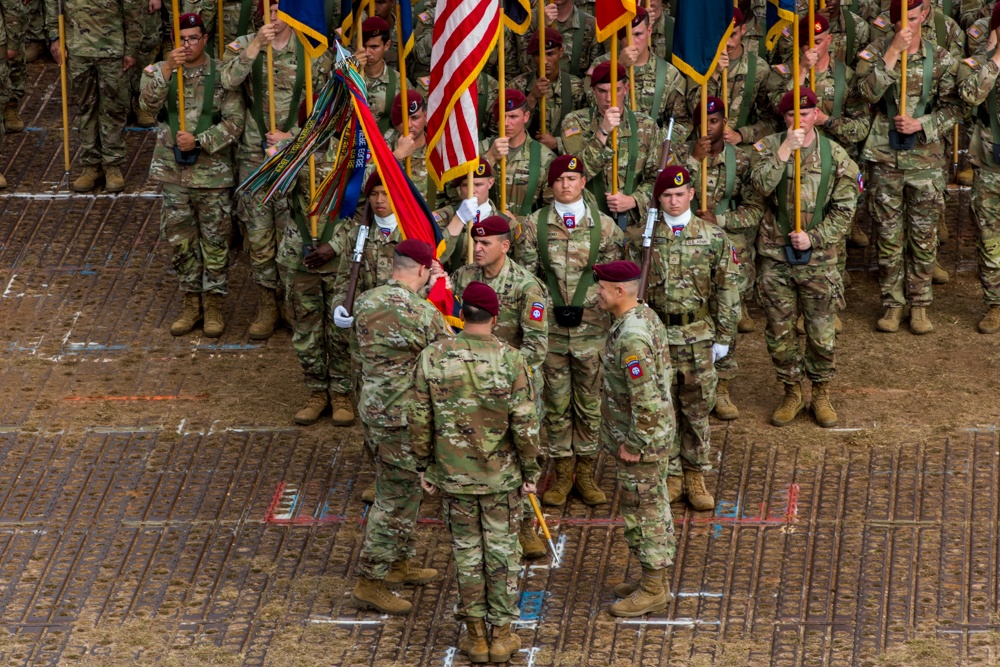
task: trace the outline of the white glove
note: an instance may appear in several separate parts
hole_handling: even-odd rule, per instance
[[[336,326],[343,329],[349,329],[352,327],[354,319],[346,310],[343,305],[337,305],[333,314],[333,319]]]
[[[722,359],[728,355],[730,347],[729,345],[724,345],[716,343],[713,343],[712,348],[712,360],[713,364],[719,360]]]
[[[475,221],[479,205],[478,199],[473,197],[462,201],[457,210],[456,215],[463,223],[467,225]]]

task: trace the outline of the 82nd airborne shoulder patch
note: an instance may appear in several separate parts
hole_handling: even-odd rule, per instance
[[[544,317],[545,307],[544,303],[538,302],[533,302],[530,313],[530,320],[535,321],[542,321]]]
[[[631,356],[625,359],[626,368],[630,377],[633,379],[637,379],[643,377],[643,370],[637,356]]]

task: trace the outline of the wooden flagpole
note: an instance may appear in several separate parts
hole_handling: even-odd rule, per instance
[[[809,0],[808,5],[809,26],[808,45],[810,50],[815,47],[815,11],[814,0]],[[810,86],[814,93],[816,88],[816,75],[815,68],[814,66],[810,68]],[[800,76],[796,70],[795,77]]]
[[[499,86],[498,113],[499,137],[506,137],[505,121],[506,111],[506,98],[505,89],[506,85],[505,74],[505,29],[503,1],[500,0],[500,35],[498,41],[498,64]],[[506,177],[507,159],[504,155],[500,160],[499,195],[500,209],[502,213],[507,211],[507,182]]]
[[[537,30],[539,49],[538,78],[540,79],[546,76],[545,47],[545,27],[546,29],[544,10],[545,3],[544,0],[538,0],[538,26]],[[543,96],[539,102],[539,127],[541,134],[547,134],[546,96]]]
[[[907,77],[907,61],[909,46],[908,43],[901,54],[901,71],[900,86],[899,115],[902,116],[906,115]],[[902,0],[901,5],[901,23],[903,30],[908,26],[908,0]]]
[[[311,116],[314,104],[313,82],[312,59],[308,52],[304,50],[306,83],[305,81],[306,95],[306,106],[307,114]],[[309,183],[310,189],[309,208],[312,209],[316,193],[316,179],[315,156],[310,154],[309,161]],[[310,214],[310,228],[313,244],[313,248],[316,249],[318,242],[318,223],[316,213]],[[301,34],[295,37],[301,39]],[[272,110],[273,108],[273,95],[272,97]]]
[[[70,151],[69,142],[68,109],[67,60],[67,51],[65,37],[65,23],[62,3],[60,1],[59,5],[58,28],[59,32],[60,58],[60,74],[63,135],[64,169],[68,174],[70,171]]]
[[[225,46],[224,10],[223,0],[217,0],[217,16],[218,38],[218,59],[222,59],[224,54]]]
[[[181,132],[186,131],[186,127],[184,103],[183,66],[178,66],[176,74],[178,78],[178,130]],[[181,48],[180,33],[180,17],[178,0],[172,0],[173,29],[174,37],[174,45],[175,49]]]
[[[274,91],[273,50],[271,43],[266,46],[266,55],[267,77],[268,97],[269,131],[273,134],[276,130]],[[270,24],[270,0],[263,0],[264,16],[264,21]],[[309,74],[312,65],[307,56],[307,66],[306,70]],[[310,111],[312,98],[310,92],[309,97],[309,101],[307,105]],[[307,85],[307,89],[311,89],[311,77]]]
[[[402,111],[402,136],[409,136],[409,107],[407,85],[406,63],[403,54],[404,49],[400,6],[398,2],[395,5],[398,62],[401,91]],[[412,177],[411,166],[411,156],[405,157],[405,170],[408,177]],[[391,108],[392,101],[387,99],[387,103]]]
[[[795,74],[793,78],[793,96],[794,122],[793,129],[797,131],[800,127],[800,94],[799,73],[800,65],[799,60],[800,56],[799,49],[800,40],[799,31],[799,21],[795,20],[792,25],[793,39],[793,70]],[[795,233],[801,232],[801,149],[796,149],[794,153],[794,183]],[[813,5],[810,0],[810,8]]]
[[[610,74],[611,78],[610,85],[610,107],[618,107],[617,91],[618,79],[617,75],[618,61],[618,42],[617,31],[611,35],[610,64]],[[618,131],[615,127],[611,133],[610,139],[612,150],[611,189],[612,194],[618,194]]]
[[[636,87],[633,83],[635,78],[634,73],[634,65],[630,65],[628,71],[630,86],[630,108],[634,113],[636,110]],[[634,39],[632,31],[632,26],[631,21],[626,25],[627,37],[627,46],[630,47],[634,45]],[[658,110],[653,110],[654,115]]]

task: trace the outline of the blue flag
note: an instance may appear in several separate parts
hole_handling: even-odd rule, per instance
[[[734,6],[732,0],[675,0],[673,13],[675,21],[672,62],[675,66],[699,84],[704,85],[716,68],[719,58],[733,29],[733,12]]]
[[[327,23],[324,0],[281,0],[278,12],[282,20],[296,31],[307,53],[312,59],[316,59],[328,49]]]
[[[341,36],[343,43],[351,47],[357,37],[353,31],[357,26],[358,30],[363,19],[361,15],[367,13],[368,17],[374,15],[374,0],[360,0],[356,2],[352,0],[341,0]],[[405,0],[405,8],[401,6],[404,23],[404,42],[408,39],[410,43],[408,49],[412,47],[412,10],[409,0]],[[409,26],[409,32],[406,31]]]
[[[531,9],[530,0],[503,0],[503,11],[504,25],[515,33],[522,35],[526,33],[531,25],[532,14]]]
[[[795,0],[767,0],[766,13],[766,21],[765,44],[768,50],[773,50],[779,39],[784,28],[798,19],[795,8]]]
[[[401,42],[398,46],[399,52],[404,59],[409,55],[413,47],[414,42],[413,33],[413,14],[411,0],[398,0],[401,38]]]

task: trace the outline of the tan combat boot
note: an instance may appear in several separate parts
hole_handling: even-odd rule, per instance
[[[932,273],[932,284],[939,285],[948,283],[950,279],[949,273],[939,265],[936,261]]]
[[[352,399],[350,395],[332,392],[330,396],[333,410],[332,415],[332,422],[334,426],[349,426],[354,423],[355,417]]]
[[[593,506],[607,503],[607,499],[605,494],[597,485],[594,479],[596,456],[578,456],[575,468],[575,477],[574,488],[580,495],[584,503],[588,505]]]
[[[876,322],[876,330],[880,332],[893,333],[898,332],[902,317],[903,311],[903,307],[887,307],[884,312],[883,316]]]
[[[614,587],[614,592],[617,598],[627,598],[640,588],[641,584],[641,580],[637,580],[633,582],[624,582]],[[667,570],[661,570],[664,584],[669,590],[669,583],[667,580]]]
[[[704,475],[702,471],[684,469],[684,486],[688,502],[692,508],[698,511],[709,511],[714,509],[715,505],[714,497],[707,490],[704,480]]]
[[[672,503],[684,497],[683,478],[681,475],[670,475],[667,480],[668,496],[668,501]]]
[[[43,43],[39,41],[32,40],[26,43],[24,53],[24,60],[25,64],[30,64],[39,60],[47,51]]]
[[[716,402],[714,410],[717,418],[725,421],[734,420],[739,417],[739,410],[732,401],[729,392],[728,385],[728,381],[724,379],[719,379],[716,392]]]
[[[971,186],[973,182],[973,170],[971,167],[967,167],[957,172],[956,177],[956,183],[961,186]]]
[[[738,333],[749,333],[755,331],[756,327],[755,323],[749,314],[746,304],[744,302],[741,306],[741,314],[737,326]]]
[[[294,416],[293,420],[296,424],[303,425],[311,425],[316,423],[330,404],[329,397],[326,390],[313,390],[305,404]]]
[[[200,293],[186,292],[184,295],[184,302],[182,312],[179,318],[172,323],[170,329],[171,336],[181,336],[190,333],[202,320],[201,304]]]
[[[618,617],[635,617],[665,609],[672,598],[662,570],[648,570],[644,567],[641,584],[630,596],[617,602],[610,607],[609,614]]]
[[[771,424],[775,426],[784,426],[790,424],[805,406],[802,394],[801,383],[785,383],[785,393],[782,402],[772,415],[771,420]]]
[[[105,191],[109,193],[118,193],[124,191],[125,187],[125,181],[119,166],[108,166],[104,169],[105,181]]]
[[[387,588],[384,581],[369,579],[365,577],[360,577],[352,593],[352,597],[359,609],[370,608],[382,613],[399,615],[408,613],[412,607],[411,603],[396,596]]]
[[[19,115],[16,102],[8,101],[3,111],[3,121],[7,132],[16,133],[23,131],[26,125]]]
[[[486,625],[484,619],[473,619],[466,622],[466,633],[458,640],[458,649],[469,657],[470,662],[475,663],[485,663],[490,661],[490,651],[486,639]]]
[[[950,233],[945,220],[945,216],[943,214],[940,219],[937,227],[938,237],[938,241],[941,243],[947,242],[950,236]]]
[[[8,187],[8,183],[3,175],[4,174],[0,174],[0,189],[4,189]]]
[[[570,457],[558,458],[553,461],[556,474],[556,479],[552,485],[543,495],[542,500],[545,505],[552,506],[561,506],[565,504],[569,492],[573,486],[574,458]]]
[[[522,523],[518,536],[519,541],[522,548],[524,558],[529,559],[536,559],[546,556],[547,552],[544,542],[540,538],[534,528],[531,521],[524,519]]]
[[[853,247],[862,248],[867,247],[870,242],[868,237],[857,222],[856,220],[851,227],[850,234],[848,238],[847,243]]]
[[[801,336],[805,335],[806,331],[805,327],[804,316],[800,314],[796,322],[796,329],[797,333]]]
[[[489,645],[489,661],[493,663],[504,663],[509,661],[520,649],[522,645],[520,637],[511,630],[511,624],[499,626],[494,626],[492,636]]]
[[[835,334],[840,334],[843,330],[843,324],[839,316],[840,315],[835,315]]]
[[[361,495],[361,500],[366,503],[371,504],[375,503],[375,487],[374,482],[366,487],[363,491]]]
[[[210,338],[218,338],[223,334],[225,327],[222,311],[222,307],[223,295],[215,293],[206,293],[203,298],[204,310],[204,318],[203,331],[205,335]]]
[[[157,122],[156,117],[144,110],[136,104],[135,112],[136,118],[136,126],[143,128],[152,128],[156,126]]]
[[[248,335],[250,340],[265,340],[273,334],[279,317],[276,299],[276,290],[258,285],[258,302],[255,317],[249,328]]]
[[[909,324],[911,333],[917,335],[921,335],[929,333],[933,330],[933,325],[929,319],[925,307],[912,306],[911,309]]]
[[[394,588],[406,585],[424,585],[434,580],[438,574],[438,570],[431,568],[421,568],[414,565],[408,560],[401,560],[392,564],[389,572],[384,580],[387,587]]]
[[[813,383],[812,388],[812,393],[811,408],[818,424],[824,428],[831,428],[836,426],[838,418],[836,413],[830,401],[829,388],[828,383]]]
[[[979,332],[983,334],[995,334],[1000,332],[1000,305],[991,305],[983,319],[979,322],[978,327]]]
[[[89,192],[95,189],[102,175],[101,167],[97,165],[88,165],[83,168],[83,172],[71,183],[71,189],[75,192]]]

